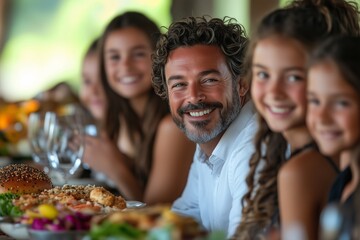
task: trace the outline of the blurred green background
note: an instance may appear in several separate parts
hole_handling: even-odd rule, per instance
[[[127,10],[134,10],[141,11],[161,26],[170,24],[170,0],[53,0],[12,0],[11,11],[9,22],[8,40],[5,45],[0,60],[0,96],[8,100],[20,100],[29,98],[61,81],[67,81],[76,91],[80,82],[80,69],[83,56],[91,41],[101,34],[102,30],[112,17]]]

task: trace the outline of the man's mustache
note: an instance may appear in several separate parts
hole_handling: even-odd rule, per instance
[[[211,108],[211,109],[218,108],[223,108],[223,106],[221,103],[217,102],[199,102],[201,103],[193,104],[189,104],[185,106],[178,109],[177,111],[180,116],[181,116],[187,112],[189,111],[196,110],[208,109]]]

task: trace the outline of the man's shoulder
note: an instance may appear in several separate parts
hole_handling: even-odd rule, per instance
[[[254,105],[252,101],[250,99],[249,103],[248,101],[235,119],[230,125],[228,129],[230,131],[236,131],[240,132],[246,129],[257,128],[257,113]]]
[[[257,116],[255,115],[250,118],[249,118],[247,122],[241,129],[237,129],[237,134],[232,140],[234,144],[232,145],[232,149],[230,159],[235,161],[239,161],[239,159],[248,159],[251,157],[255,150],[255,141],[254,143],[256,132],[257,134],[258,126]]]
[[[220,142],[219,149],[222,149],[225,153],[226,159],[230,159],[231,162],[234,157],[238,158],[239,155],[247,158],[247,155],[252,155],[254,148],[254,140],[258,127],[257,115],[256,111],[252,109],[252,106],[248,106],[246,111],[242,111],[238,117],[229,127]]]
[[[244,123],[240,125],[235,123],[234,127],[229,131],[233,131],[237,133],[235,136],[235,141],[239,141],[253,139],[258,129],[257,113],[255,113],[249,116],[250,115],[248,115],[245,122]]]

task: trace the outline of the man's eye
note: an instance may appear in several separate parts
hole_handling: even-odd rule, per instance
[[[176,83],[171,86],[172,89],[177,88],[179,88],[185,86],[185,84],[183,83]]]
[[[217,80],[219,79],[211,78],[207,78],[202,80],[202,84],[211,84],[219,81]]]

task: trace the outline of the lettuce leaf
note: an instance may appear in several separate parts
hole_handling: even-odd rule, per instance
[[[146,233],[126,223],[118,224],[107,222],[105,222],[100,225],[92,228],[90,233],[90,237],[92,240],[107,239],[107,237],[114,237],[114,239],[129,240],[139,240],[143,239],[146,235]]]
[[[19,197],[19,195],[18,194],[8,193],[4,193],[0,194],[0,216],[4,216],[17,217],[21,216],[23,213],[17,206],[14,206],[12,202],[14,198],[15,199]]]

